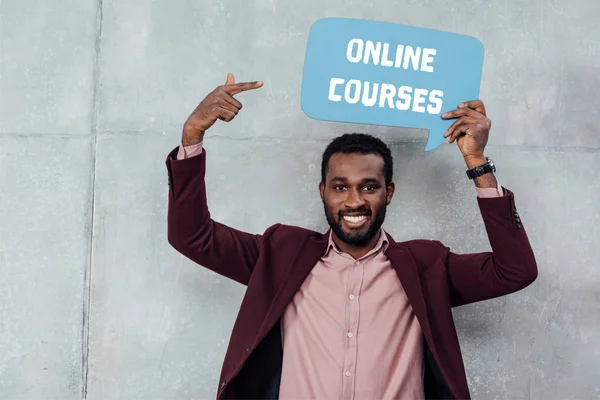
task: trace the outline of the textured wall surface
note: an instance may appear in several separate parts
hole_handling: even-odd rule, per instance
[[[164,163],[168,152],[179,144],[182,123],[199,101],[232,71],[239,80],[265,80],[264,88],[238,96],[245,108],[231,124],[217,123],[206,140],[210,210],[217,220],[251,232],[260,232],[275,221],[323,230],[327,229],[317,190],[320,156],[329,139],[345,131],[369,132],[384,138],[394,150],[397,192],[384,227],[398,240],[417,238],[439,239],[459,253],[490,250],[471,183],[464,175],[464,164],[455,145],[446,145],[425,154],[426,131],[329,123],[309,120],[300,109],[301,74],[308,29],[317,19],[334,16],[353,17],[408,24],[472,35],[484,42],[486,54],[481,94],[493,123],[487,154],[496,161],[499,181],[516,193],[516,201],[538,260],[540,273],[536,283],[516,294],[454,310],[473,397],[495,399],[588,399],[600,397],[600,205],[600,134],[598,127],[600,96],[600,3],[596,0],[546,1],[414,0],[402,1],[309,0],[293,3],[275,0],[213,1],[64,0],[60,1],[0,0],[0,399],[214,399],[220,366],[244,288],[188,262],[166,242],[167,172]]]

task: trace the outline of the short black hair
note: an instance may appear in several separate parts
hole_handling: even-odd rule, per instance
[[[386,144],[381,140],[371,135],[359,133],[347,133],[336,138],[328,145],[323,154],[321,168],[322,181],[324,184],[329,161],[332,155],[338,153],[351,154],[349,153],[372,154],[376,154],[381,156],[384,161],[384,173],[386,186],[391,184],[393,176],[393,158],[390,150]]]

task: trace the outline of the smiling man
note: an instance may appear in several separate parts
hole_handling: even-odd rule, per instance
[[[322,161],[322,176],[319,188],[327,220],[340,246],[345,248],[346,252],[355,257],[361,257],[360,252],[371,249],[377,240],[377,235],[385,219],[386,207],[390,204],[394,191],[394,185],[392,181],[392,157],[388,148],[380,141],[367,135],[355,134],[340,137],[333,141],[325,151]]]
[[[166,163],[169,174],[168,241],[175,249],[194,262],[247,287],[231,336],[223,365],[217,399],[421,399],[425,398],[468,399],[470,396],[451,308],[505,295],[525,288],[538,277],[536,261],[516,208],[514,194],[497,182],[492,161],[483,155],[491,124],[481,100],[468,101],[442,117],[456,120],[444,135],[459,148],[467,166],[467,179],[474,180],[477,199],[492,251],[457,255],[439,241],[420,239],[397,243],[382,227],[394,193],[392,152],[380,139],[364,134],[345,134],[333,140],[323,153],[319,190],[330,229],[325,233],[276,223],[261,234],[246,233],[213,220],[208,209],[205,180],[207,151],[203,148],[204,133],[218,120],[231,121],[243,107],[234,96],[243,91],[261,88],[262,82],[236,83],[230,73],[225,84],[217,87],[196,108],[185,122],[181,145],[169,152]]]

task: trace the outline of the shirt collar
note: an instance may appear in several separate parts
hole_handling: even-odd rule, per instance
[[[389,241],[386,233],[384,229],[380,227],[380,234],[378,240],[375,245],[373,249],[367,253],[364,257],[368,255],[381,250],[385,252],[389,246]],[[329,253],[332,248],[336,253],[340,254],[341,253],[333,239],[333,232],[330,228],[329,233],[328,245],[323,257],[326,257]]]

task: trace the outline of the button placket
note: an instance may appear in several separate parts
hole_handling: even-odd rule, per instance
[[[348,277],[346,305],[345,335],[344,342],[345,355],[343,365],[341,371],[344,378],[342,385],[342,398],[353,399],[354,381],[353,377],[356,369],[357,346],[356,342],[357,336],[357,330],[359,319],[359,300],[358,300],[360,289],[362,285],[363,276],[364,260],[354,260],[349,266],[348,273]]]

